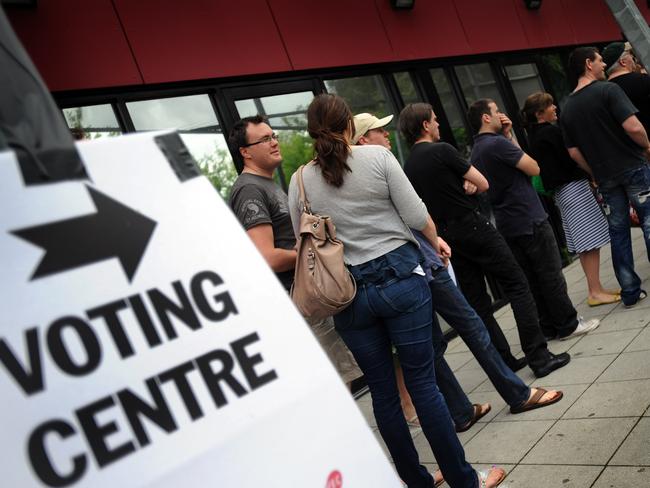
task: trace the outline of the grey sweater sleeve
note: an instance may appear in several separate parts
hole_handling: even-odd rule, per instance
[[[409,227],[420,231],[426,227],[428,212],[424,203],[414,189],[397,160],[390,151],[386,150],[382,151],[385,156],[385,172],[391,199],[398,213],[402,219]]]

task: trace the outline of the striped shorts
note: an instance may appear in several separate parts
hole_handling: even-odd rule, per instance
[[[582,179],[561,186],[556,192],[554,198],[560,212],[568,249],[572,253],[580,253],[599,248],[610,242],[608,223],[591,190],[588,180]]]

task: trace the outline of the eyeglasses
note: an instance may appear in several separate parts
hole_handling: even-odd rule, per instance
[[[267,144],[272,142],[273,141],[278,141],[278,136],[275,132],[270,135],[266,136],[255,142],[244,145],[240,147],[248,147],[260,144]]]

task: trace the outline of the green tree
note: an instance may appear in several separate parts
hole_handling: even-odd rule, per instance
[[[226,149],[219,149],[215,143],[215,148],[213,152],[205,155],[197,161],[199,168],[212,184],[222,197],[226,201],[229,197],[231,189],[238,175]]]
[[[283,162],[282,166],[287,183],[288,184],[292,175],[301,165],[306,163],[313,159],[313,142],[306,130],[286,130],[278,133],[281,151],[283,158]]]

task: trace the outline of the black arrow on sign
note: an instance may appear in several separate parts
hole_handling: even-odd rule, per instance
[[[32,276],[32,280],[91,264],[115,257],[119,259],[125,273],[131,282],[155,227],[156,222],[87,185],[90,195],[98,212],[93,214],[12,231],[11,233],[44,249],[45,254]]]

